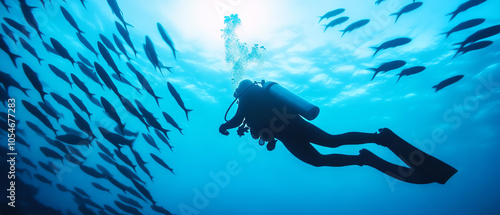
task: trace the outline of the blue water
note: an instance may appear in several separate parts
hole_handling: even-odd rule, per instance
[[[157,204],[175,214],[499,214],[500,187],[497,182],[500,172],[496,164],[500,139],[499,127],[500,111],[500,35],[489,37],[493,45],[454,58],[453,44],[462,41],[474,32],[500,23],[500,1],[489,0],[460,14],[450,22],[447,15],[465,1],[461,0],[439,1],[424,1],[421,7],[400,17],[396,23],[391,15],[413,1],[387,0],[375,6],[375,0],[349,1],[345,0],[308,2],[295,0],[283,1],[246,0],[218,1],[167,1],[151,0],[146,3],[139,1],[118,1],[125,21],[133,26],[128,28],[132,42],[139,53],[135,58],[131,49],[124,43],[133,65],[144,74],[158,96],[162,97],[159,108],[152,96],[142,89],[140,94],[131,87],[115,81],[120,93],[132,101],[137,98],[168,130],[173,152],[151,131],[160,151],[147,144],[140,134],[148,132],[139,120],[127,112],[113,92],[96,84],[65,59],[46,51],[35,31],[27,24],[16,1],[5,1],[11,7],[9,13],[0,5],[0,13],[26,26],[31,35],[30,40],[9,26],[16,36],[25,38],[43,60],[41,64],[23,48],[2,33],[11,51],[20,56],[15,68],[5,52],[0,53],[1,71],[9,74],[24,87],[29,88],[28,97],[19,90],[10,87],[9,96],[16,99],[17,134],[31,144],[31,150],[17,143],[18,157],[26,157],[34,163],[52,161],[62,170],[55,176],[39,167],[36,170],[19,161],[17,168],[26,169],[31,173],[17,173],[18,178],[40,189],[35,198],[42,204],[68,214],[81,214],[71,194],[39,181],[32,176],[37,173],[70,189],[78,186],[90,194],[92,200],[102,206],[108,205],[123,213],[113,202],[118,200],[116,194],[123,192],[104,179],[95,179],[84,173],[75,165],[45,157],[38,148],[44,146],[63,154],[26,126],[26,120],[35,123],[53,140],[55,134],[22,107],[21,99],[36,105],[42,100],[25,75],[21,66],[24,62],[37,72],[46,92],[54,92],[68,99],[75,109],[79,110],[67,94],[71,92],[82,100],[92,114],[90,124],[99,141],[111,150],[115,147],[102,137],[97,127],[112,129],[117,125],[77,87],[71,88],[48,69],[48,63],[80,78],[97,98],[104,97],[114,105],[126,129],[140,133],[133,147],[147,163],[153,181],[138,167],[137,172]],[[320,114],[312,123],[328,132],[335,134],[352,131],[373,132],[386,126],[415,146],[455,167],[459,171],[445,185],[437,184],[418,185],[401,182],[367,166],[329,167],[313,167],[297,159],[278,141],[275,151],[269,152],[248,135],[239,138],[233,129],[228,137],[218,134],[218,128],[230,103],[237,83],[243,79],[274,81],[321,108]],[[106,1],[88,1],[85,9],[79,1],[54,0],[43,8],[39,1],[26,1],[31,5],[45,42],[54,37],[65,46],[73,58],[78,61],[77,51],[92,62],[99,62],[111,76],[113,71],[102,58],[98,58],[81,44],[76,36],[76,31],[64,18],[58,6],[66,7],[96,51],[100,33],[112,40],[112,33],[122,39],[114,25],[117,20]],[[359,149],[365,148],[396,164],[405,165],[386,148],[373,144],[332,148],[316,147],[322,153],[358,154]],[[103,165],[122,183],[134,188],[131,182],[98,156],[99,149],[94,143],[90,148],[78,147],[87,158],[83,165],[93,167],[97,164]],[[148,61],[142,45],[146,35],[150,37],[163,64],[172,68],[172,74],[163,69],[163,75]],[[48,94],[45,98],[65,116],[58,121],[48,117],[60,135],[64,134],[60,124],[77,129],[71,112],[57,104]],[[367,69],[392,60],[404,60],[408,63],[402,68],[379,74],[370,82],[374,72]],[[399,37],[408,37],[413,40],[407,45],[381,51],[373,57],[372,47]],[[440,35],[460,23],[473,18],[485,18],[485,22],[472,28],[451,34],[449,38]],[[140,83],[126,65],[126,58],[109,52],[130,83],[141,89]],[[168,90],[167,81],[177,89],[187,108],[195,110],[189,114],[189,121]],[[164,26],[178,51],[176,61],[169,46],[163,41],[156,27],[158,21]],[[431,87],[454,75],[464,75],[463,79],[437,92]],[[402,78],[396,84],[398,72],[413,66],[426,66],[423,72]],[[341,37],[341,30],[360,19],[371,19],[368,24]],[[351,17],[347,22],[324,31],[324,25],[341,15]],[[345,12],[318,24],[319,16],[338,8],[345,8]],[[183,129],[184,136],[164,120],[162,111],[169,113]],[[157,154],[174,170],[174,174],[159,165],[148,154]],[[143,205],[142,214],[154,214],[148,202],[126,194]],[[110,193],[95,189],[90,182],[96,182],[110,189]],[[226,25],[223,18],[237,13],[231,19],[235,25]],[[136,164],[131,152],[126,146],[122,151]],[[22,199],[17,198],[18,207],[22,207]],[[7,144],[2,136],[2,146]],[[97,208],[86,206],[95,212]]]

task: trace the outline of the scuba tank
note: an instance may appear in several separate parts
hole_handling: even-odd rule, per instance
[[[310,121],[315,119],[319,115],[320,108],[310,103],[299,96],[289,91],[278,84],[274,82],[265,82],[262,86],[266,93],[268,93],[274,97],[282,101],[294,112],[299,114],[303,117]]]

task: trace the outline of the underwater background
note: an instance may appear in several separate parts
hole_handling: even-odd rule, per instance
[[[8,205],[8,179],[2,177],[2,214],[112,214],[111,208],[122,214],[162,214],[150,207],[152,203],[143,191],[98,153],[104,153],[96,142],[102,143],[114,155],[116,147],[102,135],[99,126],[135,142],[131,148],[144,160],[152,178],[139,167],[135,172],[156,205],[174,214],[499,214],[500,186],[497,180],[500,176],[497,159],[500,148],[500,36],[494,34],[479,41],[492,41],[487,47],[455,56],[457,45],[476,32],[500,24],[500,1],[465,0],[429,1],[397,18],[392,15],[413,2],[409,0],[341,0],[331,1],[265,0],[115,1],[63,1],[5,0],[6,7],[0,6],[1,23],[11,29],[16,42],[2,30],[3,40],[12,54],[19,55],[14,64],[5,50],[0,53],[0,70],[29,90],[25,94],[2,76],[2,103],[2,129],[7,124],[8,98],[14,98],[16,111],[16,213]],[[368,166],[314,167],[296,159],[279,141],[274,151],[268,151],[249,135],[239,137],[233,129],[227,137],[218,132],[238,81],[245,79],[274,81],[319,107],[320,114],[312,123],[332,134],[354,131],[373,132],[386,126],[415,146],[456,168],[458,172],[445,184],[415,185],[396,180]],[[115,72],[98,50],[99,33],[114,42],[113,33],[121,41],[130,60],[119,52],[108,51],[118,69],[133,87],[111,78],[119,93],[137,106],[136,99],[168,130],[168,146],[151,126],[148,131],[139,119],[127,111],[114,91],[94,81],[82,72],[81,67],[47,50],[42,43],[52,44],[50,38],[59,41],[75,61],[84,63],[77,53],[90,61],[88,67],[96,77],[95,61],[111,76]],[[88,136],[76,123],[74,114],[56,101],[50,92],[66,99],[88,124],[96,138],[89,147],[72,145],[84,156],[74,163],[67,160],[67,153],[48,143],[67,133],[61,125],[80,131],[82,139]],[[365,148],[396,164],[405,165],[386,148],[372,144],[334,148],[315,147],[322,153],[358,154],[359,149]],[[58,121],[39,106],[42,99],[23,69],[23,63],[36,73],[46,95],[43,99],[60,113]],[[97,165],[105,168],[116,180],[137,192],[138,196],[122,190],[105,177],[97,178],[85,173],[79,165],[83,165],[103,174]],[[84,83],[97,102],[93,101],[75,84],[70,85],[53,73],[48,64],[55,66],[71,78],[71,73]],[[116,122],[99,105],[102,96],[113,106],[129,134],[121,135]],[[112,11],[112,2],[117,2],[137,55],[117,30],[117,26],[125,24]],[[72,16],[97,54],[85,47],[78,38],[77,31],[63,14],[61,6]],[[405,60],[405,66],[375,75],[371,69],[394,60]],[[1,130],[2,176],[8,172],[7,133]],[[412,39],[409,43],[374,53],[374,49],[385,42],[403,37]],[[155,67],[146,53],[147,36],[152,41],[160,63],[169,69]],[[56,134],[29,111],[22,101],[30,103],[46,115]],[[43,35],[38,36],[21,10],[23,4],[35,7],[30,11]],[[481,24],[447,35],[442,35],[466,20],[485,19]],[[125,62],[130,62],[145,78],[160,100],[156,101]],[[433,87],[444,80],[462,74],[462,79],[436,92]],[[369,19],[369,23],[342,35],[341,31],[357,20]],[[5,17],[24,25],[29,33],[29,38],[6,22]],[[398,78],[402,70],[417,66],[426,67],[422,72]],[[174,97],[169,85],[175,88],[187,108],[194,110],[186,114]],[[478,3],[450,19],[450,14],[466,2]],[[350,17],[347,21],[325,30],[325,25],[341,16]],[[127,145],[120,151],[137,166],[136,157]],[[20,42],[22,37],[43,60],[39,62]],[[41,147],[48,148],[65,158],[59,161],[42,152]],[[173,44],[165,43],[156,23],[163,25]],[[332,18],[319,20],[325,13],[342,8],[346,10]],[[89,116],[75,104],[69,93],[80,99],[91,115]],[[163,112],[168,113],[182,129],[182,133],[165,120]],[[139,207],[119,199],[118,194],[137,201]],[[118,156],[113,156],[115,162],[133,171]],[[151,153],[165,162],[172,171],[160,165]],[[37,125],[43,133],[38,134],[27,122]],[[143,138],[150,134],[157,149]],[[39,162],[47,164],[54,174],[40,166]],[[107,188],[108,192],[96,188],[92,182]],[[46,184],[34,175],[40,175],[49,180]],[[227,116],[235,115],[235,106]],[[20,144],[22,138],[30,147]],[[57,184],[69,189],[64,191]]]

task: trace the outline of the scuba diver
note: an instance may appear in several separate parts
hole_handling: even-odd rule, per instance
[[[263,145],[267,142],[267,147],[270,151],[274,149],[277,140],[281,141],[286,148],[296,157],[304,162],[317,167],[324,166],[338,167],[342,166],[357,165],[361,166],[366,165],[374,168],[396,179],[410,183],[419,184],[426,184],[436,182],[444,185],[458,170],[409,144],[387,128],[381,128],[378,133],[347,132],[343,134],[333,135],[326,132],[305,120],[313,120],[319,113],[319,108],[302,99],[274,82],[253,82],[249,80],[242,80],[233,95],[235,99],[226,113],[225,117],[234,103],[238,100],[238,108],[234,117],[219,127],[219,132],[224,135],[229,135],[228,129],[239,127],[237,131],[238,135],[243,136],[250,128],[250,133],[254,139],[260,139],[258,144]],[[344,145],[350,145],[370,143],[374,143],[389,149],[401,159],[408,167],[396,165],[384,160],[366,149],[360,150],[358,155],[331,154],[325,155],[318,152],[310,143],[326,147],[334,148]]]

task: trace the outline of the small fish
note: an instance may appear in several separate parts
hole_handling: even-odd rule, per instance
[[[53,97],[56,102],[65,107],[72,112],[76,112],[76,111],[71,105],[68,101],[59,95],[55,93],[51,93],[49,94]]]
[[[66,134],[64,135],[56,136],[56,139],[62,142],[73,145],[84,145],[88,147],[91,145],[91,141],[89,141],[89,140],[73,134]]]
[[[114,92],[119,98],[123,97],[118,91],[117,87],[116,86],[102,66],[96,62],[94,62],[94,68],[95,68],[97,73],[106,86]]]
[[[398,83],[400,79],[403,76],[407,76],[419,73],[426,69],[426,67],[420,66],[416,66],[414,67],[408,68],[403,70],[401,73],[397,74],[398,76],[399,74],[399,77],[397,81]]]
[[[477,25],[481,24],[486,20],[482,18],[478,18],[480,19],[473,19],[466,21],[463,22],[459,24],[450,30],[450,31],[442,33],[446,35],[446,38],[448,38],[452,33],[460,31],[477,26]]]
[[[137,175],[128,168],[125,166],[119,164],[115,162],[115,164],[114,164],[117,169],[122,175],[126,177],[132,181],[136,181],[135,180],[139,181],[144,184],[145,182],[140,179]]]
[[[115,215],[119,215],[121,213],[119,213],[113,208],[108,205],[104,205],[104,208],[110,212],[111,213]]]
[[[483,29],[482,29],[474,33],[468,37],[462,42],[453,44],[456,45],[460,45],[456,54],[454,55],[457,56],[460,51],[466,45],[470,43],[473,43],[482,39],[484,39],[495,35],[500,33],[500,25],[496,25]]]
[[[45,103],[44,102],[40,102],[38,103],[41,108],[49,115],[52,116],[55,120],[56,118],[56,122],[58,122],[61,117],[60,116],[61,114],[56,111],[48,105],[46,103],[48,103],[48,101],[45,101]]]
[[[90,43],[82,34],[76,33],[78,38],[83,45],[89,50],[96,55],[97,59],[98,57],[98,52],[94,49]]]
[[[133,168],[135,172],[136,171],[135,169],[136,165],[134,165],[132,161],[124,154],[118,150],[116,149],[115,148],[114,152],[116,156],[126,164],[132,168]]]
[[[60,184],[57,184],[56,186],[60,191],[65,192],[70,192],[70,190],[64,186]]]
[[[127,98],[123,97],[122,96],[121,101],[126,110],[133,115],[139,119],[146,127],[149,132],[149,127],[150,127],[146,122],[143,117],[139,112]]]
[[[1,25],[3,30],[8,37],[12,39],[15,43],[16,44],[17,44],[17,40],[12,30],[9,29],[11,28],[9,28],[4,24],[2,23]]]
[[[37,7],[34,7],[27,5],[26,0],[19,0],[21,9],[24,17],[26,21],[31,27],[35,29],[41,39],[43,34],[40,30],[37,22],[32,12],[33,9]]]
[[[101,103],[107,115],[117,123],[122,133],[123,133],[124,127],[125,126],[122,122],[116,110],[109,101],[108,101],[103,97],[101,97]]]
[[[64,17],[70,24],[70,25],[78,31],[78,34],[80,34],[84,33],[79,27],[75,20],[74,19],[68,11],[62,6],[60,6],[60,9]]]
[[[142,114],[144,117],[146,121],[150,126],[163,132],[164,132],[166,136],[168,131],[169,133],[169,130],[162,127],[161,125],[154,116],[151,112],[147,111],[143,105],[137,100],[135,100],[136,104],[137,105],[139,110]]]
[[[90,93],[90,92],[85,83],[78,78],[77,76],[72,73],[71,76],[73,83],[79,88],[86,94],[88,98],[90,98],[96,94]]]
[[[39,161],[38,163],[39,165],[40,166],[48,172],[54,174],[52,175],[57,175],[57,174],[54,169],[47,164],[44,163]]]
[[[113,44],[108,38],[101,34],[99,34],[99,36],[102,42],[106,47],[108,49],[112,51],[116,54],[117,54],[118,58],[120,58],[120,54],[116,49]]]
[[[168,166],[163,160],[154,154],[152,153],[150,153],[151,157],[159,164],[170,171],[174,174],[176,174],[172,171],[174,170]]]
[[[372,47],[370,48],[375,49],[375,52],[372,57],[374,57],[379,51],[384,50],[389,48],[393,48],[407,44],[412,41],[410,38],[402,37],[403,38],[399,38],[387,41],[377,47]]]
[[[131,60],[127,53],[123,44],[118,37],[114,34],[113,35],[113,39],[116,46],[125,56],[129,62]]]
[[[80,165],[85,161],[82,161],[77,158],[72,154],[67,154],[66,153],[65,158],[67,161],[76,165]]]
[[[324,19],[328,19],[332,17],[336,16],[344,12],[345,10],[344,8],[341,8],[337,9],[330,11],[326,13],[322,16],[320,16],[320,20],[317,22],[319,23]]]
[[[82,164],[81,166],[80,164],[80,169],[88,175],[93,177],[97,179],[100,178],[104,178],[104,175],[93,168],[86,166]]]
[[[112,132],[104,128],[100,127],[99,128],[99,129],[104,138],[110,142],[112,144],[118,149],[120,150],[122,146],[122,145],[126,145],[132,148],[133,142],[135,141],[134,139],[130,140],[129,140],[118,134]]]
[[[156,143],[153,138],[150,134],[146,134],[144,133],[142,134],[143,138],[147,141],[146,142],[155,148],[159,151],[160,151],[160,150],[156,144]]]
[[[161,214],[168,215],[172,215],[172,213],[166,209],[162,207],[155,205],[151,205],[151,208],[152,210],[157,212]]]
[[[114,71],[120,78],[122,73],[123,72],[120,72],[108,51],[107,50],[101,42],[98,42],[98,48],[101,54],[107,63]]]
[[[74,67],[74,60],[70,55],[66,48],[59,42],[53,38],[50,38],[51,43],[52,45],[59,55],[60,56],[70,61]]]
[[[125,27],[125,30],[127,30],[126,26],[134,27],[125,21],[123,17],[123,14],[116,0],[107,0],[108,4],[111,9],[113,13],[122,23]]]
[[[36,133],[42,137],[46,136],[45,135],[45,134],[38,126],[33,123],[29,121],[26,121],[27,126]]]
[[[92,63],[86,58],[81,54],[78,52],[77,51],[77,55],[81,61],[83,63],[87,66],[91,68],[93,68],[94,67]]]
[[[112,165],[114,165],[116,163],[113,158],[112,158],[105,154],[100,152],[98,152],[98,155],[105,161]]]
[[[147,189],[142,185],[137,182],[138,181],[132,180],[132,181],[134,185],[141,193],[142,194],[149,200],[151,201],[154,206],[156,203],[153,199],[151,194],[150,193],[148,189]]]
[[[115,74],[110,75],[116,80],[121,82],[132,87],[141,95],[143,94],[139,91],[141,90],[135,86],[128,81],[125,77],[121,77],[121,79]]]
[[[61,155],[51,149],[50,149],[46,147],[40,147],[40,151],[47,157],[48,157],[56,159],[61,160],[62,164],[63,163],[63,159],[64,159]]]
[[[104,85],[101,83],[99,78],[96,73],[94,73],[93,69],[92,69],[88,67],[84,63],[80,62],[77,62],[77,64],[80,69],[85,75],[96,83],[99,84],[104,90]]]
[[[20,32],[24,35],[29,39],[30,38],[30,34],[27,30],[25,26],[9,18],[5,17],[4,16],[4,21],[15,29]]]
[[[331,21],[331,22],[326,25],[324,25],[325,27],[324,32],[329,28],[331,28],[337,25],[339,25],[347,21],[348,19],[349,21],[349,17],[345,16],[343,16]]]
[[[111,189],[108,189],[97,183],[93,182],[91,182],[91,183],[94,187],[98,189],[106,192],[111,193],[110,190]],[[120,195],[119,193],[118,195]]]
[[[158,106],[159,106],[159,102],[158,99],[162,99],[162,97],[157,96],[155,93],[153,89],[147,80],[133,65],[128,62],[127,61],[127,65],[130,69],[136,76],[139,81],[143,87],[150,95],[154,97],[156,101]]]
[[[117,194],[118,198],[123,202],[135,207],[142,209],[144,207],[136,201],[130,198],[124,196],[120,194]]]
[[[167,139],[168,137],[168,135],[166,139],[164,135],[163,137],[163,134],[157,130],[155,130],[157,136],[169,147],[171,151],[173,151],[172,148],[173,148],[170,144]]]
[[[186,108],[184,103],[182,99],[179,94],[170,82],[167,82],[168,88],[170,92],[180,107],[184,110],[188,121],[189,121],[188,113],[194,110],[191,109],[188,109]]]
[[[37,167],[32,161],[25,157],[21,157],[21,161],[25,164],[34,168],[35,169],[37,169]]]
[[[97,169],[104,175],[106,179],[111,177],[112,178],[113,176],[106,168],[99,164],[96,164]]]
[[[145,43],[143,46],[148,58],[153,65],[156,70],[158,68],[160,71],[161,73],[161,70],[157,53],[156,52],[154,45],[150,38],[146,34],[145,39]]]
[[[173,41],[171,39],[166,31],[162,25],[158,22],[157,25],[158,30],[162,38],[167,44],[171,48],[175,61],[176,59],[176,52],[177,50],[175,49]]]
[[[4,36],[0,34],[0,49],[1,49],[6,53],[8,54],[12,62],[17,69],[17,64],[16,59],[20,57],[22,57],[11,52],[9,47],[5,41],[4,38]]]
[[[53,131],[56,136],[57,134],[57,130],[55,129],[54,128],[48,119],[40,110],[30,103],[24,100],[22,100],[22,103],[25,108],[33,115],[39,119],[44,125]]]
[[[135,48],[130,38],[129,32],[119,23],[115,21],[115,25],[118,31],[122,37],[129,46],[133,51],[135,56],[137,56],[137,52],[138,53],[135,49]]]
[[[392,15],[396,16],[395,24],[401,15],[412,11],[422,6],[424,4],[421,2],[415,2],[410,4],[409,4],[405,6],[399,11],[395,13],[389,15],[394,16]]]
[[[393,61],[381,64],[378,68],[369,68],[369,69],[374,71],[374,74],[371,80],[373,80],[378,73],[380,72],[384,72],[384,73],[392,70],[400,68],[406,64],[406,62],[401,60],[396,60],[394,61]]]
[[[79,193],[79,194],[88,198],[90,198],[90,195],[89,195],[83,190],[77,187],[75,187],[74,190]]]
[[[91,128],[87,121],[82,117],[76,112],[72,112],[75,119],[74,121],[75,123],[78,127],[79,128],[89,136],[90,140],[91,141],[97,137],[93,134],[93,133]]]
[[[98,146],[105,154],[114,159],[114,154],[109,151],[110,150],[103,145],[103,144],[98,141],[96,141],[96,142]]]
[[[69,151],[67,147],[61,142],[57,140],[53,140],[49,138],[46,136],[44,136],[44,138],[46,141],[48,143],[53,146],[57,148],[64,153],[69,153]]]
[[[55,49],[50,45],[48,44],[44,41],[42,41],[42,43],[45,48],[47,52],[52,53],[58,55],[59,55]]]
[[[142,196],[141,194],[131,187],[126,187],[126,191],[140,199],[144,201],[146,201]],[[134,180],[133,182],[135,182]]]
[[[152,177],[150,172],[149,169],[147,169],[145,165],[146,163],[135,150],[132,150],[132,152],[135,158],[137,163],[142,170],[149,176],[151,181],[153,181],[153,177]]]
[[[4,87],[8,94],[9,88],[9,87],[13,87],[18,89],[22,91],[25,95],[29,97],[29,95],[25,92],[30,89],[22,87],[19,82],[18,82],[8,74],[1,71],[0,72],[0,83],[2,83]]]
[[[492,41],[481,41],[479,42],[473,43],[458,50],[457,52],[462,52],[462,55],[468,52],[485,48],[489,46],[494,42]]]
[[[130,214],[137,215],[142,215],[142,213],[138,210],[135,208],[131,206],[126,205],[118,201],[114,201],[115,205],[122,210]]]
[[[77,130],[64,125],[60,125],[63,130],[68,134],[70,134],[75,135],[80,137],[84,135],[83,133]]]
[[[167,122],[173,126],[174,128],[178,129],[181,134],[182,134],[182,130],[172,117],[167,113],[165,112],[163,112],[163,115]]]
[[[43,91],[43,87],[38,77],[37,73],[34,72],[27,64],[23,63],[22,66],[25,74],[31,83],[38,92],[40,95],[43,101],[45,101],[44,96],[48,94],[47,93]]]
[[[43,176],[39,174],[34,174],[35,178],[44,183],[46,183],[52,186],[52,182],[50,180]]]
[[[71,154],[73,154],[83,159],[84,160],[86,160],[86,158],[81,152],[81,151],[74,147],[70,145],[69,145],[66,147],[70,150],[68,151],[71,151]]]
[[[363,26],[364,26],[370,22],[370,20],[368,19],[364,19],[353,23],[348,26],[343,30],[340,31],[343,32],[342,36],[340,37],[344,37],[343,36],[346,32],[349,33],[356,29],[361,28]]]
[[[38,61],[40,65],[42,60],[44,60],[40,58],[33,47],[21,37],[19,39],[21,43],[21,44],[23,47],[25,49],[38,60]]]
[[[451,17],[449,21],[453,20],[459,13],[464,12],[469,9],[482,3],[486,1],[487,0],[468,0],[467,2],[463,3],[454,11],[446,15],[451,15]]]
[[[463,75],[457,75],[442,81],[438,84],[432,87],[433,88],[435,88],[435,92],[437,92],[442,89],[454,83],[455,83],[464,77]]]

